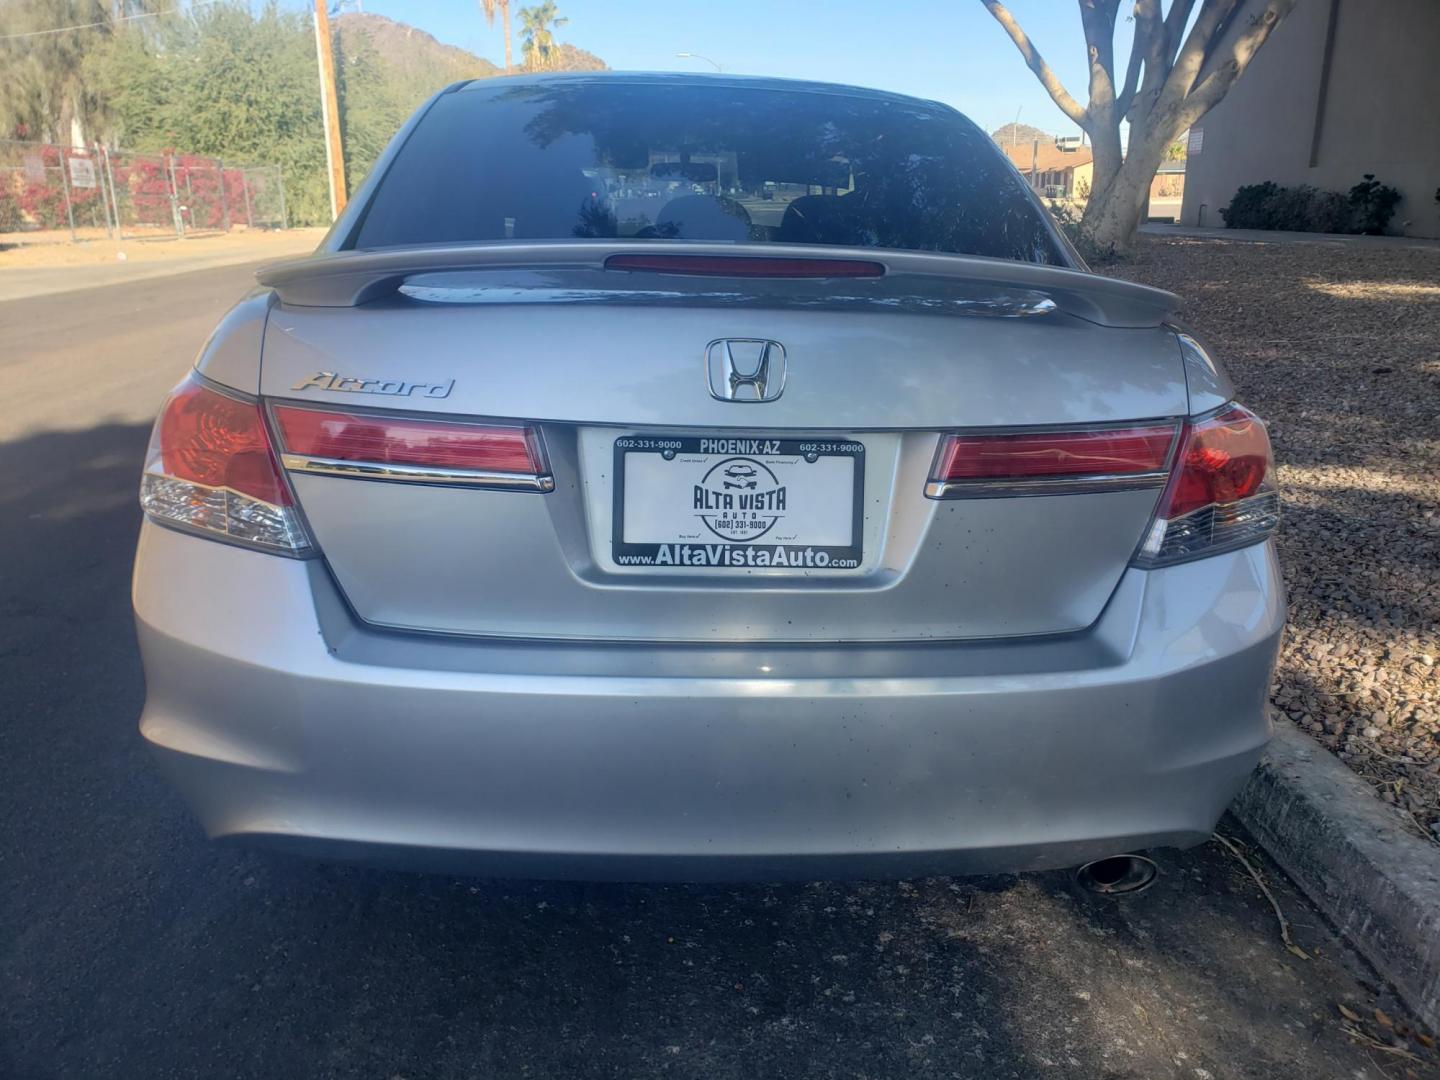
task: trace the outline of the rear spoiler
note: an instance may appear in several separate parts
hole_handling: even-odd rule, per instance
[[[944,313],[1001,316],[1043,315],[1058,311],[1108,327],[1152,327],[1164,323],[1179,310],[1179,298],[1169,292],[1067,268],[1005,260],[921,252],[773,244],[718,245],[711,243],[616,244],[585,241],[431,246],[326,253],[263,267],[255,274],[260,284],[275,290],[282,304],[313,307],[352,307],[391,297],[412,279],[423,276],[433,285],[437,275],[454,275],[470,287],[462,291],[468,302],[603,301],[622,293],[646,302],[722,303],[728,306],[798,305],[841,309],[872,306]],[[733,279],[722,277],[605,270],[611,256],[660,255],[730,256],[752,259],[851,260],[883,265],[884,275],[870,277]]]

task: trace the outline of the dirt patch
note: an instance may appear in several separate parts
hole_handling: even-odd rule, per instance
[[[97,238],[76,243],[49,242],[31,237],[22,243],[12,243],[17,237],[7,235],[0,245],[0,269],[81,266],[137,262],[149,263],[242,253],[260,260],[273,255],[276,259],[313,250],[326,230],[317,228],[285,230],[238,230],[225,234],[199,235],[179,240],[172,234],[163,238],[136,238],[121,240]]]
[[[1423,835],[1440,841],[1440,249],[1264,243],[1213,239],[1143,238],[1134,260],[1105,269],[1117,276],[1172,290],[1184,297],[1184,316],[1208,342],[1236,381],[1240,398],[1271,422],[1285,515],[1278,544],[1289,595],[1290,617],[1271,696],[1276,707],[1370,782],[1379,797],[1405,811]]]

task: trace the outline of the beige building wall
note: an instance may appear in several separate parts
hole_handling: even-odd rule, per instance
[[[1334,5],[1334,40],[1328,87],[1312,164],[1327,29],[1333,0],[1301,0],[1223,101],[1193,128],[1181,220],[1189,225],[1223,226],[1220,212],[1241,185],[1271,180],[1284,185],[1304,184],[1345,192],[1368,172],[1403,193],[1390,230],[1414,236],[1440,237],[1440,205],[1434,198],[1440,183],[1440,0],[1339,0]],[[1196,138],[1204,139],[1196,154]]]

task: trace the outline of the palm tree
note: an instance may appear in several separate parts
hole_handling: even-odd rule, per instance
[[[497,13],[500,17],[503,29],[505,56],[505,70],[507,74],[512,70],[512,47],[511,42],[510,5],[509,0],[479,0],[479,4],[488,24],[493,27]]]
[[[522,8],[519,13],[524,31],[523,49],[526,59],[526,67],[530,70],[547,70],[554,63],[556,50],[552,30],[567,24],[568,18],[559,16],[555,0],[546,0],[534,7]]]

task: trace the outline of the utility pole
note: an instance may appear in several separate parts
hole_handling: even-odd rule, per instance
[[[343,150],[340,133],[335,73],[326,0],[315,0],[314,22],[321,94],[322,120],[325,131],[327,168],[332,218],[337,218],[347,202]]]

